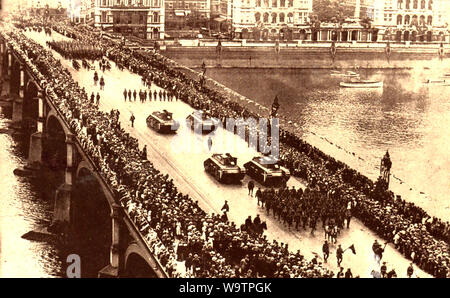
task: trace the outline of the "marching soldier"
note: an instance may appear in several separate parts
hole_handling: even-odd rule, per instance
[[[337,261],[337,265],[340,266],[340,265],[343,260],[343,250],[340,244],[339,244],[337,249],[336,252]]]
[[[253,190],[255,185],[253,180],[250,180],[248,183],[248,195],[253,196]]]
[[[95,70],[94,77],[94,86],[97,86],[97,83],[99,79],[98,76],[98,74]]]
[[[413,264],[414,263],[410,263],[409,267],[407,269],[407,277],[410,278],[412,277],[414,271]]]
[[[145,144],[142,151],[142,159],[147,160],[147,147]]]
[[[104,90],[105,82],[103,76],[100,78],[100,90]]]
[[[132,128],[133,126],[134,128],[134,125],[135,117],[133,113],[130,118]]]
[[[327,260],[329,256],[329,245],[326,239],[325,241],[322,248],[323,254],[324,262],[327,263]]]
[[[348,268],[346,272],[344,277],[347,278],[353,278],[353,275],[350,268]]]
[[[229,206],[227,200],[225,200],[225,202],[222,208],[221,207],[221,211],[228,212],[229,212]]]

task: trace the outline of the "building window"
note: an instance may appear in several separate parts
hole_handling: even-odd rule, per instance
[[[432,25],[432,16],[428,16],[427,21],[427,25]]]
[[[407,15],[406,14],[404,24],[407,25],[409,25],[410,21],[410,17],[411,16]]]
[[[256,5],[257,7],[261,7],[261,0],[256,0]]]
[[[276,13],[272,13],[271,18],[272,16],[272,23],[276,23],[277,21],[277,14]]]
[[[269,7],[269,0],[264,0],[264,7]]]
[[[279,20],[280,23],[284,23],[285,21],[285,14],[284,13],[280,13]]]
[[[400,9],[402,9],[403,4],[403,0],[398,0],[397,4],[397,8]]]
[[[288,7],[293,7],[293,0],[288,0]]]
[[[278,0],[272,0],[272,7],[277,7],[277,4]]]
[[[269,21],[269,15],[266,11],[266,13],[264,13],[263,17],[263,21],[264,23],[268,23]]]
[[[397,18],[397,25],[402,25],[403,19],[402,15],[398,15]]]
[[[286,5],[286,0],[280,0],[280,7],[285,7]]]
[[[428,9],[431,10],[432,10],[433,2],[432,0],[429,0],[428,5]]]
[[[287,22],[289,23],[293,23],[293,13],[288,13],[288,18]]]
[[[413,9],[417,9],[418,7],[418,0],[414,0],[413,3]]]
[[[258,22],[260,21],[261,15],[258,11],[255,15],[255,21]]]
[[[405,7],[406,9],[410,9],[410,1],[412,0],[406,0],[406,4]]]

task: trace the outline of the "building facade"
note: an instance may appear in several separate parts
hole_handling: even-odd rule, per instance
[[[374,11],[374,22],[376,25],[387,26],[395,26],[399,25],[414,26],[428,26],[439,27],[444,26],[448,22],[449,6],[448,0],[383,0],[381,1],[373,1]]]
[[[75,23],[93,23],[94,21],[94,14],[95,0],[71,0],[68,9],[68,14],[71,21]]]
[[[231,29],[232,13],[232,8],[233,0],[211,0],[211,22],[213,29],[218,31],[227,32]]]
[[[155,40],[164,39],[164,31],[165,15],[164,4],[165,0],[95,0],[93,7],[89,9],[89,14],[94,16],[94,25],[98,27],[128,36],[135,36],[144,39],[151,39]]]
[[[188,24],[192,26],[201,24],[205,25],[205,22],[209,22],[211,14],[211,0],[165,0],[165,6],[166,24],[170,27],[176,27],[181,28]]]
[[[374,25],[386,29],[385,39],[396,41],[420,41],[424,42],[439,41],[446,41],[448,38],[448,23],[449,5],[448,0],[385,0],[379,1],[375,0],[373,3],[374,19]]]
[[[233,0],[232,9],[232,28],[235,38],[263,40],[287,40],[298,39],[302,26],[306,26],[309,20],[309,17],[312,12],[312,0]]]

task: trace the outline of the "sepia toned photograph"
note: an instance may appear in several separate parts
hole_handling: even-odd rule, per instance
[[[170,278],[173,292],[209,295],[231,293],[277,294],[286,279],[383,278],[450,278],[450,0],[0,0],[0,235],[0,278]]]

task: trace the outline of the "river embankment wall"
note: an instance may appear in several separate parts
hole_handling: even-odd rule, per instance
[[[331,47],[291,46],[280,46],[277,50],[276,46],[259,47],[251,46],[229,47],[222,46],[220,50],[217,46],[170,46],[161,51],[163,55],[176,61],[185,66],[192,68],[200,68],[204,62],[206,67],[243,68],[274,68],[327,69],[352,69],[356,66],[362,68],[390,69],[388,68],[409,69],[419,66],[428,67],[435,65],[442,65],[450,56],[450,50],[446,49],[440,50],[439,45],[432,47],[398,47],[392,46],[388,51],[386,46],[370,47],[341,47],[337,46],[334,55]]]

